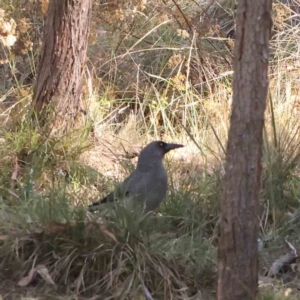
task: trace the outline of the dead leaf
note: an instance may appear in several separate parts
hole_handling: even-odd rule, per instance
[[[8,192],[9,194],[17,198],[18,199],[20,199],[18,195],[13,191],[9,189]]]
[[[286,289],[284,295],[286,296],[284,297],[289,297],[292,293],[292,289],[291,288],[287,288],[289,289]]]
[[[48,10],[49,4],[49,0],[40,0],[41,9],[44,15],[46,15]]]
[[[268,273],[268,276],[273,276],[275,277],[281,274],[285,274],[293,271],[293,268],[298,268],[293,266],[296,262],[298,258],[297,250],[296,249],[291,243],[286,240],[285,242],[289,251],[290,252],[286,254],[281,256],[274,261],[271,266]]]
[[[100,230],[111,238],[116,242],[117,242],[117,240],[114,234],[107,229],[106,228],[104,225],[105,224],[99,224],[99,226]]]
[[[45,230],[46,232],[51,233],[65,232],[68,228],[69,227],[68,224],[62,223],[54,222],[50,224],[49,224]]]
[[[16,159],[15,165],[11,178],[11,180],[16,181],[17,181],[17,180],[19,169],[18,159]]]
[[[8,236],[6,235],[0,235],[0,241],[2,241],[7,240]],[[1,299],[0,298],[0,300],[1,300]]]
[[[270,286],[274,286],[276,282],[276,279],[274,278],[263,276],[259,276],[259,280],[258,283],[259,287]]]
[[[285,242],[287,246],[289,251],[290,251],[291,255],[295,256],[293,257],[298,257],[297,251],[295,247],[289,242],[286,240],[285,241]]]
[[[30,273],[26,276],[22,278],[21,279],[18,283],[19,286],[24,287],[28,285],[33,279],[35,277],[36,273],[37,272],[35,268],[33,268],[28,272]]]
[[[55,285],[55,284],[51,276],[50,275],[48,270],[46,266],[42,265],[38,265],[36,268],[36,269],[38,273],[44,280],[46,282],[50,284]]]
[[[42,277],[44,281],[50,284],[55,285],[55,284],[49,273],[49,272],[46,266],[42,265],[38,265],[37,267],[33,268],[30,270],[28,275],[22,278],[21,279],[18,283],[19,286],[24,287],[31,283],[32,281],[35,277],[37,273]]]

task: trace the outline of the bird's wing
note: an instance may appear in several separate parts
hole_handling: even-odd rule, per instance
[[[139,170],[135,170],[129,177],[125,179],[122,185],[122,189],[124,196],[129,197],[137,197],[141,196],[142,197],[147,193],[147,189],[149,180],[149,173],[147,172],[143,172]]]
[[[89,211],[94,211],[99,209],[101,205],[107,203],[122,200],[125,206],[132,208],[139,204],[145,205],[151,210],[155,209],[166,196],[167,184],[167,178],[164,169],[160,172],[157,173],[157,169],[155,172],[151,171],[140,170],[136,169],[130,176],[125,179],[123,183],[119,186],[112,192],[102,199],[91,204],[88,208]]]
[[[134,209],[138,206],[142,206],[145,211],[151,211],[155,210],[166,197],[167,189],[167,175],[162,165],[162,168],[151,169],[147,171],[142,170],[136,170],[134,174],[123,183],[122,188],[125,194],[124,201],[128,201],[127,207]]]
[[[134,181],[135,183],[137,179],[138,181],[138,176],[135,175],[135,170],[130,176],[125,179],[123,183],[115,188],[115,190],[110,193],[103,198],[99,200],[94,202],[88,206],[88,211],[93,211],[98,210],[101,205],[106,203],[110,203],[122,199],[127,196],[129,196],[133,194],[134,186]]]

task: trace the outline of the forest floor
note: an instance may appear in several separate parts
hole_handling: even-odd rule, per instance
[[[173,1],[121,1],[102,10],[102,1],[95,0],[81,106],[85,113],[79,118],[77,126],[66,133],[54,127],[51,119],[43,128],[33,127],[30,121],[30,108],[42,36],[41,31],[48,1],[26,1],[26,7],[6,0],[0,3],[0,25],[7,30],[4,41],[18,40],[14,47],[0,48],[0,299],[166,299],[205,300],[216,299],[217,264],[217,250],[219,235],[219,217],[226,146],[232,95],[232,39],[226,35],[234,26],[235,0],[217,1],[217,5],[208,5],[207,1],[186,5],[185,0],[177,1],[182,11],[174,11]],[[296,253],[300,245],[300,146],[299,115],[300,91],[299,28],[295,0],[273,2],[273,30],[269,76],[269,92],[264,131],[262,186],[260,197],[259,284],[260,300],[300,299],[299,267]],[[186,146],[167,155],[164,162],[169,175],[169,186],[167,198],[153,215],[142,217],[130,212],[119,206],[107,217],[104,212],[86,213],[87,205],[110,191],[134,169],[139,151],[149,142],[157,139],[181,143]],[[187,20],[196,31],[194,37],[190,36]]]
[[[164,161],[169,175],[169,193],[167,199],[152,217],[141,219],[121,209],[117,209],[111,219],[104,221],[100,214],[85,214],[85,208],[89,203],[110,191],[116,182],[120,181],[133,170],[140,149],[152,139],[131,129],[134,143],[124,139],[125,133],[113,134],[106,130],[101,136],[85,137],[89,145],[78,143],[85,148],[75,160],[70,153],[62,159],[62,145],[66,144],[75,137],[58,138],[53,145],[41,149],[30,158],[30,167],[34,166],[35,172],[28,173],[28,165],[19,166],[18,171],[8,146],[4,147],[8,154],[1,157],[4,162],[2,171],[3,193],[1,205],[1,233],[0,237],[2,281],[0,293],[3,299],[107,299],[112,298],[149,299],[162,299],[182,297],[186,299],[215,299],[219,204],[223,172],[223,160],[216,157],[211,152],[200,147],[183,134],[174,139],[166,136],[164,140],[184,143],[186,147],[169,154]],[[277,151],[264,162],[263,190],[261,194],[261,211],[260,220],[262,247],[260,254],[260,284],[261,299],[300,299],[297,262],[293,260],[282,260],[282,256],[293,256],[286,240],[297,249],[300,244],[298,233],[299,219],[297,205],[300,192],[297,172],[282,173],[288,162]],[[285,188],[279,197],[274,186],[275,181]],[[24,176],[22,183],[12,184],[15,171],[18,177]],[[274,264],[279,265],[275,274],[268,273]],[[214,147],[202,140],[202,145],[206,144],[206,149]],[[287,175],[288,181],[281,184],[282,177]],[[6,132],[4,144],[10,140]],[[267,199],[276,196],[273,203]],[[285,165],[279,168],[278,163]],[[211,143],[212,138],[207,135]]]

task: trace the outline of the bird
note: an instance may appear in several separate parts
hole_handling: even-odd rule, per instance
[[[167,173],[163,164],[163,159],[166,153],[172,150],[183,147],[185,145],[173,143],[166,143],[162,141],[153,141],[143,148],[138,158],[136,169],[113,191],[104,198],[89,205],[87,210],[91,212],[100,209],[102,204],[123,200],[123,203],[130,203],[129,205],[130,209],[134,209],[138,207],[143,207],[143,211],[147,212],[156,210],[161,202],[166,198],[168,182],[168,178]]]

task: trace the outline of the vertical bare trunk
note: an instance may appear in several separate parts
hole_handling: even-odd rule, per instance
[[[91,10],[92,0],[86,0],[82,1],[74,0],[51,0],[49,6],[44,32],[44,37],[41,54],[41,59],[38,70],[37,79],[34,89],[33,106],[39,114],[45,106],[52,102],[55,106],[56,112],[64,118],[68,119],[68,117],[74,118],[78,112],[79,106],[83,74],[86,57],[87,45],[91,14]]]
[[[256,299],[258,288],[258,252],[257,248],[258,226],[258,211],[261,169],[262,145],[262,136],[268,86],[268,77],[269,41],[272,23],[271,14],[272,0],[239,0],[238,4],[236,24],[237,28],[234,55],[234,75],[232,113],[228,140],[226,162],[226,172],[221,207],[221,234],[219,247],[218,270],[219,274],[218,285],[218,300],[239,300]]]

